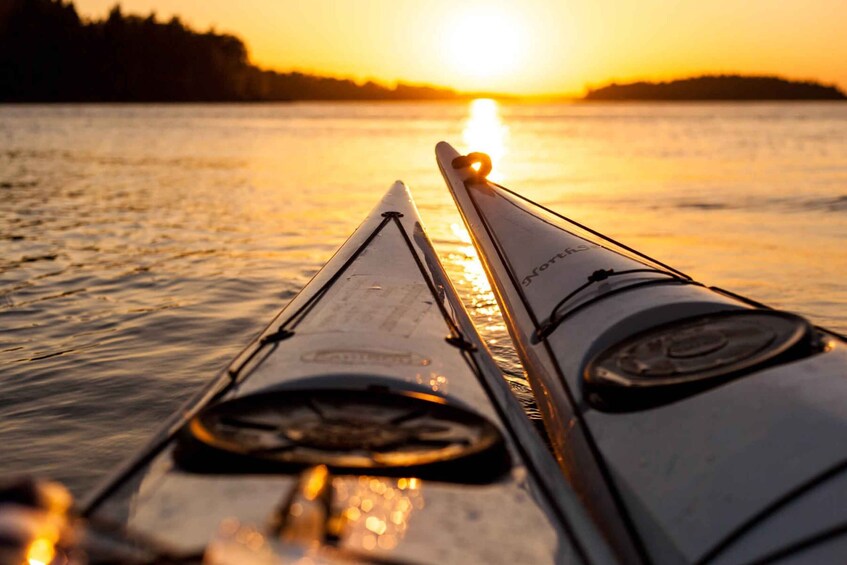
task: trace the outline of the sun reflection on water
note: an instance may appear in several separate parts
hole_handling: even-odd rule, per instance
[[[27,565],[46,565],[53,562],[55,555],[55,540],[48,537],[39,537],[32,542],[27,550],[26,561]]]
[[[482,307],[484,302],[491,302],[495,299],[485,272],[475,248],[472,244],[471,239],[464,225],[457,223],[452,223],[450,227],[453,234],[462,244],[457,250],[464,256],[458,260],[462,270],[463,281],[470,285],[475,302],[474,308]],[[482,312],[489,315],[489,312]]]
[[[396,479],[360,476],[361,477],[339,477],[333,480],[336,496],[335,503],[344,519],[343,538],[344,544],[348,547],[367,550],[390,550],[397,546],[406,533],[410,516],[415,509],[423,508],[422,481],[416,478],[404,478]]]
[[[418,373],[415,377],[417,383],[430,387],[433,392],[444,394],[448,393],[449,379],[445,375],[435,372],[431,372],[428,374]]]
[[[503,182],[503,176],[496,166],[506,154],[506,143],[509,131],[500,118],[498,104],[496,100],[483,98],[474,100],[470,103],[469,116],[463,131],[463,143],[468,151],[481,152],[488,154],[494,166],[493,171],[488,175],[493,181]]]
[[[462,244],[453,260],[461,269],[460,275],[463,285],[470,288],[469,296],[472,300],[471,310],[473,314],[475,322],[484,329],[486,334],[505,333],[506,329],[492,289],[476,250],[472,244],[470,236],[464,226],[454,222],[450,227],[453,234]],[[486,339],[489,345],[495,345],[498,340],[492,336]]]
[[[284,525],[283,535],[268,535],[267,529],[232,517],[222,520],[215,536],[207,547],[204,562],[213,565],[248,562],[260,564],[283,563],[314,563],[312,557],[317,555],[319,562],[322,551],[335,548],[372,552],[387,552],[397,547],[405,536],[412,512],[424,508],[423,481],[418,478],[395,478],[368,476],[338,476],[330,478],[332,491],[330,513],[308,515],[305,508],[295,509],[292,504],[290,516],[294,518],[293,523]],[[301,490],[305,501],[311,493],[317,495],[315,487],[319,482],[323,488],[329,476],[325,468],[306,476]],[[321,538],[320,531],[325,531],[330,542],[328,547]]]

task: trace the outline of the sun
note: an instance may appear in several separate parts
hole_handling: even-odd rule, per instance
[[[526,47],[524,34],[520,26],[520,20],[512,15],[501,11],[480,9],[468,10],[451,18],[445,35],[444,48],[445,55],[454,69],[467,79],[461,82],[477,84],[484,89],[488,80],[506,77],[517,69],[521,62]]]

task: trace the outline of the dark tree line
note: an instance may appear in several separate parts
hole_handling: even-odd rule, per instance
[[[584,98],[588,100],[772,100],[842,100],[846,98],[844,93],[834,86],[828,86],[813,82],[801,81],[791,81],[776,77],[766,76],[715,75],[717,76],[703,76],[667,82],[638,82],[626,84],[613,84],[589,91]]]
[[[158,21],[154,15],[143,17],[123,14],[117,5],[104,20],[83,21],[72,3],[61,0],[0,0],[0,101],[213,101],[431,99],[456,97],[454,91],[421,86],[400,85],[391,89],[372,83],[358,85],[352,81],[294,73],[280,73],[261,69],[251,64],[243,41],[234,35],[194,31],[175,17],[167,22]]]

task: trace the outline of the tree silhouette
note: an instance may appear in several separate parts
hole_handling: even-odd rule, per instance
[[[423,86],[398,85],[394,90],[370,82],[361,86],[351,81],[294,73],[281,73],[260,69],[250,63],[245,44],[234,35],[194,31],[175,17],[167,22],[159,22],[154,14],[144,17],[124,14],[117,4],[103,20],[81,21],[72,2],[57,0],[1,0],[0,5],[0,101],[210,101],[388,99],[452,98],[457,96],[454,91]]]

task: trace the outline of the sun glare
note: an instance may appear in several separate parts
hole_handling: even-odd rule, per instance
[[[480,80],[480,88],[486,88],[484,79],[492,79],[504,76],[515,70],[520,62],[525,46],[525,41],[517,20],[502,12],[476,10],[458,15],[451,20],[451,26],[447,31],[444,48],[450,63],[465,77]]]
[[[492,181],[503,182],[503,176],[497,166],[506,153],[506,143],[509,131],[507,126],[500,119],[498,102],[491,99],[477,99],[472,101],[469,107],[469,115],[463,131],[463,141],[468,151],[480,151],[488,154],[491,159],[494,168],[488,176]]]

